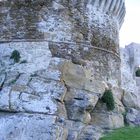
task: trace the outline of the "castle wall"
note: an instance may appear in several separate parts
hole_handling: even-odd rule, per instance
[[[0,139],[7,140],[16,140],[14,139],[27,140],[74,140],[99,139],[102,135],[104,129],[112,129],[124,126],[123,114],[125,110],[121,100],[123,95],[123,91],[120,87],[121,81],[120,67],[121,63],[119,49],[119,29],[123,21],[125,13],[124,0],[46,0],[13,0],[15,1],[2,0],[0,3],[0,29],[0,112],[0,131]],[[108,87],[112,89],[115,102],[115,109],[111,112],[107,110],[106,104],[101,103],[101,98]],[[16,54],[13,54],[16,50]]]
[[[1,21],[0,25],[1,29],[0,36],[0,42],[11,41],[34,41],[32,40],[40,41],[44,41],[49,42],[49,47],[53,56],[72,60],[75,63],[83,64],[87,64],[86,61],[90,62],[90,65],[93,65],[94,70],[93,76],[97,79],[108,81],[114,81],[114,84],[120,85],[120,68],[119,45],[119,29],[125,13],[124,3],[123,0],[115,1],[117,0],[98,1],[100,0],[90,1],[68,1],[64,0],[58,1],[44,1],[46,0],[38,1],[39,0],[32,1],[28,1],[25,0],[21,1],[1,1]]]

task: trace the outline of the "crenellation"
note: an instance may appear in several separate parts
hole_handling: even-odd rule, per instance
[[[118,17],[122,9],[124,4],[122,0],[118,10],[117,17]]]
[[[114,10],[114,14],[117,15],[118,10],[120,6],[121,0],[118,0],[118,2],[115,7]]]
[[[103,12],[105,5],[107,1],[108,0],[105,0],[101,2],[100,7]]]
[[[110,5],[109,10],[111,13],[112,15],[114,11],[114,9],[115,7],[118,1],[119,0],[112,0],[112,1]]]
[[[124,10],[122,10],[122,12],[119,18],[120,25],[122,25],[122,23],[123,23],[126,11]]]
[[[118,19],[119,18],[120,20],[122,13],[125,13],[125,5],[123,4],[119,13]]]
[[[93,4],[95,7],[99,7],[100,5],[99,1],[100,3],[100,0],[95,0]]]
[[[120,11],[123,11],[121,10],[125,11],[125,7],[121,7],[124,5],[124,0],[95,0],[91,2],[90,2],[94,7],[98,7],[96,8],[102,11],[104,11],[110,15],[112,15],[118,18],[120,17]],[[120,21],[119,24],[121,23]]]
[[[105,8],[104,6],[105,12],[108,12],[110,5],[112,1],[113,0],[107,0],[106,3]]]

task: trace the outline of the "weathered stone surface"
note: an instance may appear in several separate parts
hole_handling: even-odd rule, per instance
[[[103,95],[102,94],[104,93],[106,85],[104,84],[105,83],[94,79],[90,74],[89,76],[89,71],[85,69],[82,66],[74,64],[70,62],[66,62],[63,67],[63,76],[62,78],[65,82],[65,84],[71,87],[72,87],[85,90],[99,94]]]
[[[128,91],[129,92],[133,94],[134,93],[135,95],[137,91],[136,82],[133,77],[133,74],[131,68],[130,57],[129,55],[131,51],[130,52],[127,48],[125,49],[121,49],[121,60],[122,58],[121,67],[121,75],[122,87],[125,91],[125,93],[126,95]],[[127,95],[130,96],[132,95]]]
[[[66,121],[66,128],[68,128],[68,135],[67,140],[73,140],[71,139],[76,140],[87,140],[85,139],[94,140],[99,140],[102,135],[103,131],[103,129],[94,125],[95,126],[90,125],[86,125],[80,122],[79,121],[75,123],[75,121]]]
[[[6,76],[5,74],[1,74],[0,77],[0,90],[1,90],[5,80]]]
[[[18,85],[24,86],[25,84],[25,86],[29,83],[30,79],[30,75],[28,74],[20,74],[20,76],[18,78],[15,83]]]
[[[5,86],[10,86],[8,85],[14,84],[19,77],[19,73],[14,71],[7,71],[6,76],[4,83]]]
[[[54,43],[49,43],[49,47],[53,56],[56,57],[58,57],[70,60],[75,64],[78,64],[84,66],[88,69],[92,69],[92,75],[96,80],[105,81],[109,82],[115,86],[121,85],[120,84],[120,79],[121,81],[120,72],[120,64],[119,55],[115,55],[106,51],[98,49],[95,47],[87,43],[85,44],[78,43],[80,44],[66,43],[56,43],[52,42]],[[101,56],[103,57],[100,57]]]
[[[68,135],[67,139],[70,140],[72,139],[77,140],[78,136],[80,132],[86,125],[83,123],[79,121],[78,120],[75,124],[75,121],[69,120],[67,120],[65,124],[66,128],[68,128]]]
[[[91,126],[90,125],[86,127],[81,131],[81,133],[78,138],[78,140],[88,140],[86,139],[91,140],[99,140],[101,138],[103,131],[101,130],[102,129],[97,127]]]
[[[3,140],[62,140],[67,138],[67,132],[63,126],[61,125],[56,125],[57,117],[53,116],[38,115],[26,114],[7,114],[1,113],[0,116],[0,130],[1,128],[0,135],[0,139]]]
[[[62,68],[65,61],[68,61],[66,60],[61,58],[53,57],[50,62],[48,68],[43,70],[37,71],[36,74],[37,75],[42,78],[47,79],[61,81],[62,73]]]
[[[126,120],[129,125],[138,126],[140,126],[140,111],[133,108],[131,108],[130,110],[129,108],[127,115],[126,116]]]
[[[92,124],[97,125],[103,128],[112,129],[119,128],[124,126],[124,119],[122,115],[121,114],[111,113],[100,113],[96,112],[98,113],[93,113],[92,116]]]
[[[29,74],[31,74],[38,70],[45,69],[47,68],[50,62],[51,58],[51,53],[48,48],[48,43],[40,42],[14,42],[12,43],[5,43],[0,44],[0,59],[2,60],[3,66],[6,70],[6,72],[9,68],[11,70],[9,71]],[[15,49],[16,50],[20,53],[21,58],[19,63],[11,63],[11,61],[10,57],[12,53]],[[4,58],[6,57],[7,59]],[[22,62],[25,61],[24,63]]]
[[[125,108],[122,102],[124,94],[124,90],[122,89],[117,87],[113,87],[112,90],[113,95],[115,103],[115,110],[114,111],[121,114],[125,112]]]
[[[64,115],[62,116],[66,117],[66,111],[63,103],[64,97],[66,93],[66,89],[63,83],[58,81],[53,81],[42,79],[36,76],[37,77],[33,77],[27,74],[21,74],[23,75],[19,75],[17,79],[15,80],[15,78],[13,77],[15,81],[13,82],[12,83],[10,79],[10,85],[11,86],[7,87],[4,86],[0,92],[0,110],[14,112],[23,112],[36,113],[51,114]],[[5,81],[8,83],[9,83],[9,82]],[[61,104],[59,103],[60,101],[61,103]]]
[[[133,125],[140,125],[140,113],[139,115],[140,109],[140,101],[139,103],[140,97],[140,90],[139,86],[140,81],[139,77],[136,77],[136,70],[139,69],[140,61],[140,45],[135,43],[131,43],[131,44],[122,49],[121,50],[121,57],[122,61],[121,68],[122,86],[124,90],[124,94],[122,100],[122,101],[124,105],[127,109],[126,116],[126,120],[128,124]]]
[[[11,88],[10,87],[7,87],[3,88],[0,92],[0,110],[4,110],[2,111],[6,110],[9,110],[9,96]]]
[[[129,92],[124,92],[123,100],[122,100],[124,105],[128,108],[135,108],[140,109],[140,104],[139,99],[140,101],[140,96],[135,93]]]
[[[113,44],[111,47],[111,42],[117,43],[118,39],[118,31],[123,21],[125,13],[125,8],[124,3],[125,2],[121,1],[121,6],[115,7],[115,4],[108,2],[102,5],[102,2],[97,1],[93,3],[88,0],[87,2],[83,2],[75,1],[77,2],[69,1],[61,1],[57,2],[50,0],[51,1],[40,0],[42,1],[35,0],[37,1],[26,1],[26,0],[10,2],[7,0],[1,2],[1,9],[0,13],[1,17],[1,21],[0,27],[3,27],[0,34],[1,36],[1,40],[7,39],[46,39],[56,41],[81,41],[90,40],[97,45],[105,44],[105,47],[112,48],[115,46]],[[98,34],[95,37],[94,34]],[[7,18],[8,14],[10,16]],[[100,40],[103,42],[98,42]],[[104,26],[106,29],[105,31]],[[99,36],[102,35],[102,37]],[[107,11],[105,12],[102,11]]]
[[[0,61],[0,119],[0,140],[86,140],[98,140],[101,136],[102,131],[101,127],[106,128],[117,128],[123,126],[123,118],[120,114],[122,108],[120,91],[116,89],[114,96],[119,111],[107,112],[104,103],[102,109],[98,111],[98,105],[103,94],[109,82],[111,88],[120,86],[120,67],[119,44],[118,40],[119,34],[119,29],[123,21],[125,13],[124,0],[114,1],[95,0],[94,2],[89,0],[85,1],[74,0],[33,0],[16,0],[12,1],[2,0],[0,2]],[[18,63],[11,56],[14,51],[18,52],[20,57]],[[99,125],[99,128],[94,126]],[[8,113],[3,113],[5,111]]]
[[[96,93],[94,93],[82,90],[74,89],[69,89],[66,95],[65,99],[65,103],[67,111],[68,117],[71,120],[80,121],[85,123],[89,123],[91,120],[90,112],[93,110],[97,102],[99,97],[98,97]]]
[[[63,73],[63,79],[67,85],[73,87],[81,89],[84,89],[85,81],[86,76],[84,70],[82,66],[74,64],[70,62],[64,64]]]

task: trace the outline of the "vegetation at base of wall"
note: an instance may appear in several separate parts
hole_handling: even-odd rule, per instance
[[[18,63],[19,62],[21,57],[19,51],[15,50],[14,50],[11,55],[10,59],[13,59],[15,63]]]
[[[115,104],[112,91],[110,90],[106,90],[104,93],[104,94],[101,100],[105,103],[106,103],[106,104],[108,111],[110,111],[114,110],[115,106]]]
[[[140,140],[140,127],[126,127],[119,129],[115,130],[112,132],[108,134],[104,137],[99,140]]]
[[[139,77],[140,77],[140,70],[139,68],[136,72],[136,76]]]

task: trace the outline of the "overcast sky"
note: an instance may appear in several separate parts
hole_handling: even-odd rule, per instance
[[[123,47],[124,47],[132,42],[140,43],[140,0],[125,0],[126,6],[126,14],[124,24],[123,24],[121,29],[120,32],[120,46]]]

